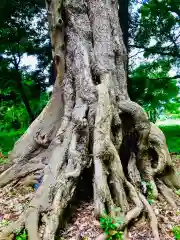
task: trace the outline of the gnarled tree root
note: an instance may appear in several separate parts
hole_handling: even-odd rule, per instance
[[[51,38],[53,45],[53,55],[56,65],[58,74],[51,99],[43,111],[16,144],[11,155],[13,165],[0,175],[0,188],[13,181],[17,184],[19,179],[26,184],[32,184],[40,178],[44,178],[29,206],[15,223],[2,230],[0,234],[0,239],[6,239],[18,229],[27,228],[29,240],[53,240],[61,223],[65,222],[64,213],[75,192],[78,181],[84,169],[90,166],[94,167],[94,176],[93,180],[95,212],[98,217],[103,215],[105,209],[110,215],[113,207],[120,207],[121,211],[118,214],[123,216],[123,222],[118,226],[118,230],[123,230],[146,209],[149,215],[153,234],[155,239],[159,239],[157,220],[146,198],[150,192],[147,186],[150,186],[151,196],[155,198],[166,189],[165,185],[171,188],[180,188],[180,177],[176,176],[163,133],[153,124],[149,121],[147,115],[139,105],[130,100],[127,92],[126,75],[124,68],[126,52],[123,42],[122,33],[119,23],[117,1],[94,0],[78,1],[64,1],[64,12],[67,22],[66,31],[58,20],[62,21],[60,1],[47,0],[47,8],[50,20]],[[66,36],[66,55],[63,49],[64,40],[64,32]],[[166,197],[167,201],[175,207],[171,197]],[[129,206],[129,200],[134,203],[131,210]],[[143,181],[146,186],[141,190]],[[101,238],[107,238],[103,234]],[[92,156],[92,162],[89,161]]]
[[[154,213],[152,208],[146,199],[142,194],[139,194],[139,196],[145,207],[148,212],[149,218],[150,219],[150,223],[152,230],[153,235],[155,240],[160,240],[159,236],[158,225],[157,219]]]
[[[173,208],[177,208],[177,206],[174,200],[173,199],[173,195],[172,190],[167,187],[161,180],[157,180],[157,185],[159,189],[159,190],[162,195],[166,200]]]

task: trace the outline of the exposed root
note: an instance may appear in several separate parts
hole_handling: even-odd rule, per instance
[[[106,209],[109,213],[114,207],[114,204],[112,198],[111,199],[111,195],[107,182],[107,178],[105,170],[103,167],[101,160],[96,158],[96,160],[94,160],[95,171],[94,176],[94,185],[93,183],[94,191],[94,196],[95,212],[96,216],[103,216]]]
[[[129,208],[125,191],[124,187],[125,183],[125,178],[121,162],[118,154],[114,146],[115,145],[111,145],[111,152],[112,156],[110,160],[110,162],[108,168],[110,174],[109,179],[110,186],[112,190],[112,192],[114,199],[116,205],[121,207],[121,208],[123,212],[127,212],[129,209]]]
[[[2,165],[1,163],[0,170],[0,174],[1,174],[8,169],[13,165],[13,162],[8,162]]]
[[[94,160],[95,170],[94,183],[95,191],[94,191],[97,196],[95,196],[96,207],[96,211],[98,215],[102,215],[102,210],[104,213],[105,207],[104,203],[108,204],[108,212],[113,206],[113,202],[111,198],[110,190],[107,184],[107,177],[105,174],[109,175],[110,183],[112,187],[112,191],[115,199],[115,203],[121,207],[123,211],[128,211],[128,205],[123,185],[125,178],[119,156],[116,149],[113,144],[110,138],[111,125],[112,117],[112,110],[109,95],[108,89],[109,83],[112,78],[111,74],[103,74],[101,77],[101,84],[97,86],[99,96],[98,101],[96,116],[94,136],[94,148],[93,150],[95,155]]]
[[[123,238],[124,240],[128,240],[128,231],[127,226],[124,230],[123,234]]]
[[[166,200],[173,208],[177,208],[177,206],[174,200],[173,201],[173,197],[172,190],[170,189],[165,185],[164,185],[162,181],[158,180],[158,184],[157,185],[161,193]]]
[[[34,163],[28,163],[24,165],[21,166],[20,164],[15,164],[11,167],[5,171],[0,175],[0,187],[2,187],[6,185],[12,181],[15,180],[19,180],[19,179],[24,177],[28,175],[28,174],[32,174],[34,172],[44,169],[44,164],[40,162],[38,163],[32,162]]]
[[[178,189],[180,188],[180,176],[177,175],[175,170],[166,144],[166,140],[164,135],[163,133],[155,124],[151,123],[151,128],[150,133],[148,139],[149,137],[150,148],[154,149],[157,155],[157,159],[156,160],[157,162],[154,168],[153,169],[153,176],[161,176],[161,178],[165,183],[165,184],[171,188],[175,188],[174,187]]]
[[[128,164],[128,175],[130,179],[130,180],[133,184],[135,186],[140,187],[141,182],[141,178],[139,170],[137,169],[136,158],[136,157],[134,153],[131,153],[131,154]]]
[[[105,233],[104,234],[100,234],[95,240],[106,240],[108,237]]]
[[[157,198],[158,194],[157,188],[155,183],[154,180],[153,170],[152,169],[151,162],[149,159],[149,151],[148,153],[149,145],[149,139],[148,139],[151,127],[147,114],[144,111],[142,107],[141,107],[136,103],[129,100],[125,101],[123,101],[119,103],[119,108],[124,112],[130,114],[133,120],[135,127],[136,132],[137,130],[138,136],[138,140],[137,144],[138,148],[138,152],[137,159],[138,167],[141,173],[142,177],[145,181],[150,182],[153,187],[152,190],[152,194],[154,198]]]
[[[106,169],[105,165],[103,161],[107,154],[107,145],[109,140],[111,117],[111,106],[109,101],[108,92],[108,88],[106,84],[109,84],[108,83],[104,82],[97,87],[99,93],[98,106],[96,111],[96,115],[97,117],[95,121],[94,142],[94,147],[93,151],[95,155],[94,160],[94,166],[95,170],[94,177],[94,193],[95,211],[97,216],[99,216],[103,215],[105,210],[111,211],[112,207],[113,207],[113,203],[110,192],[107,182],[107,177],[108,173]],[[105,208],[105,204],[108,204],[108,209]],[[104,113],[104,109],[106,105],[106,110]],[[105,78],[104,81],[106,80],[108,81],[110,80]],[[106,137],[104,140],[104,136]]]
[[[180,189],[180,177],[175,170],[174,166],[169,167],[171,168],[167,168],[167,171],[162,178],[165,183],[168,187],[173,188]]]
[[[128,226],[128,225],[132,220],[137,218],[141,213],[143,209],[143,205],[138,195],[137,191],[132,184],[127,181],[126,182],[126,186],[127,186],[129,191],[129,195],[131,199],[134,203],[135,204],[135,208],[131,210],[127,213],[125,217],[124,226]]]
[[[28,209],[28,210],[25,222],[26,229],[28,230],[28,238],[31,240],[40,240],[38,232],[39,215],[39,209],[36,209],[35,206],[31,206],[31,204]]]
[[[166,140],[164,135],[162,132],[155,124],[151,123],[151,128],[149,136],[149,139],[150,147],[154,149],[156,152],[158,156],[157,166],[153,169],[153,175],[155,175],[163,173],[163,172],[167,166],[171,166],[172,164],[170,156],[168,149],[166,145]]]
[[[45,173],[43,181],[35,196],[31,202],[25,214],[26,218],[25,225],[28,231],[28,235],[30,240],[36,240],[40,239],[39,232],[39,221],[42,217],[42,213],[48,217],[43,216],[45,223],[45,227],[43,235],[43,239],[47,240],[54,239],[57,229],[59,225],[59,219],[61,219],[68,204],[72,198],[74,194],[76,188],[76,184],[83,170],[86,166],[88,162],[86,151],[88,145],[89,137],[87,129],[88,126],[84,119],[86,110],[82,108],[81,113],[78,117],[78,125],[71,123],[65,133],[63,143],[61,143],[56,139],[57,142],[51,157],[50,162]],[[10,229],[9,231],[14,231],[14,229]],[[68,160],[67,157],[67,152],[68,154]],[[58,157],[60,154],[60,158]]]
[[[29,176],[25,177],[21,183],[21,185],[26,186],[33,186],[33,185],[38,183],[40,178],[42,177],[42,173],[36,173],[38,174],[27,175]]]
[[[135,206],[135,207],[126,214],[123,219],[123,222],[117,226],[117,230],[124,230],[124,239],[127,239],[127,227],[131,221],[136,219],[141,213],[143,210],[143,205],[138,195],[136,190],[131,183],[129,183],[126,179],[126,186],[127,186],[129,191],[129,195],[132,201],[134,202]],[[109,237],[105,234],[101,234],[95,239],[98,240],[104,240],[108,238]]]
[[[154,213],[152,208],[144,196],[140,193],[139,192],[139,196],[145,207],[148,212],[149,217],[150,221],[150,223],[152,230],[153,235],[155,240],[160,240],[159,236],[158,225],[157,219]]]

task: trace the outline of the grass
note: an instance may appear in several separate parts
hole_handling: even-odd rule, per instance
[[[163,125],[164,126],[159,126],[163,132],[165,134],[168,147],[170,152],[179,153],[180,153],[180,125],[171,125],[167,126]]]
[[[11,151],[14,145],[14,144],[18,139],[24,132],[25,130],[23,129],[21,129],[16,131],[14,130],[7,132],[3,131],[5,132],[0,132],[0,151],[5,155],[7,155],[9,151]]]

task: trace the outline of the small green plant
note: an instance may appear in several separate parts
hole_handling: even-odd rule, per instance
[[[176,193],[179,197],[180,196],[180,189],[176,191]]]
[[[179,214],[180,216],[180,211],[178,209],[176,212],[177,217]]]
[[[14,239],[19,240],[27,240],[28,238],[26,230],[22,231],[24,232],[17,232],[16,234],[16,238]]]
[[[117,230],[119,229],[117,229],[119,225],[123,223],[122,217],[116,217],[115,214],[112,216],[109,215],[105,212],[104,216],[100,218],[100,225],[103,230],[108,236],[108,240],[116,239],[121,240],[123,239],[123,232],[119,231]],[[115,211],[117,211],[116,209]]]
[[[1,222],[1,226],[7,226],[9,223],[9,221],[5,219],[4,218]]]
[[[149,199],[153,199],[153,187],[151,183],[152,182],[146,182],[147,190],[148,197]]]
[[[152,205],[153,203],[153,199],[148,199],[149,204]]]
[[[180,226],[174,226],[172,230],[173,234],[174,234],[174,238],[177,240],[180,240]]]
[[[142,180],[141,185],[143,186],[144,190],[147,194],[148,201],[151,206],[153,203],[154,196],[153,193],[153,186],[151,182],[149,181]]]

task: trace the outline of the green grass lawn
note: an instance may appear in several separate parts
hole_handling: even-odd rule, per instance
[[[166,137],[167,144],[170,152],[180,153],[180,125],[171,125],[167,126],[163,125],[164,126],[159,126],[164,133]]]

